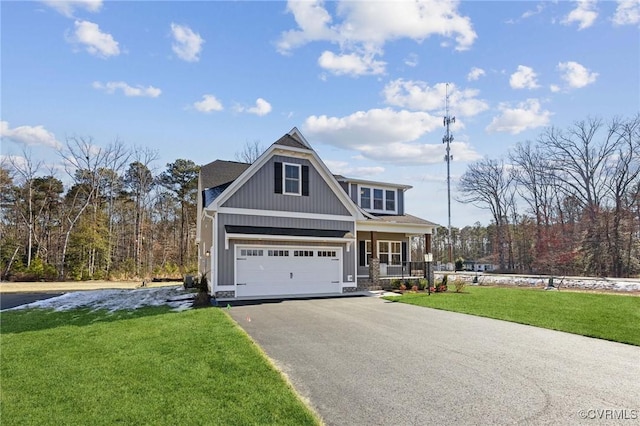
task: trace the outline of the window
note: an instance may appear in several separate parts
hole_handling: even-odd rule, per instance
[[[386,203],[385,207],[387,211],[395,211],[395,191],[386,190]]]
[[[383,210],[383,192],[385,192],[381,189],[374,189],[373,192],[373,209],[376,210]]]
[[[241,249],[241,256],[263,256],[263,250],[247,249]]]
[[[365,255],[366,253],[365,261],[365,266],[368,266],[370,262],[370,260],[372,256],[372,245],[370,240],[369,240],[365,242]]]
[[[392,265],[400,265],[402,261],[401,250],[402,243],[400,242],[379,241],[378,243],[380,264],[384,263]]]
[[[306,250],[294,250],[294,257],[313,257],[314,253],[314,251]]]
[[[361,200],[361,207],[365,209],[370,209],[371,207],[371,189],[369,188],[361,188],[360,192]]]
[[[360,187],[359,189],[360,205],[363,209],[378,212],[388,212],[395,213],[397,212],[396,193],[397,191],[393,189],[388,189],[368,187]]]
[[[325,250],[323,251],[318,251],[318,257],[336,257],[336,251]]]
[[[290,194],[301,195],[300,187],[301,188],[300,182],[301,172],[301,165],[293,164],[284,164],[284,194]]]
[[[275,257],[288,257],[289,255],[289,250],[268,250],[268,256]]]

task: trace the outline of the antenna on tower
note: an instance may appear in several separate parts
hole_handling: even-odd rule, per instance
[[[448,209],[448,236],[447,240],[448,250],[448,263],[452,265],[453,261],[452,239],[451,230],[451,204],[450,173],[450,163],[453,159],[453,157],[450,153],[450,144],[454,138],[450,131],[450,124],[455,122],[455,117],[450,117],[449,112],[449,96],[448,91],[449,83],[446,83],[445,102],[445,116],[443,120],[443,123],[446,128],[446,132],[443,138],[443,143],[446,143],[446,151],[445,160],[447,164],[447,187]]]

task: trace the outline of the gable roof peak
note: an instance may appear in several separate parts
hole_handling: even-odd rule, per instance
[[[303,145],[308,149],[312,149],[310,144],[302,134],[297,127],[293,127],[287,134],[299,142]]]

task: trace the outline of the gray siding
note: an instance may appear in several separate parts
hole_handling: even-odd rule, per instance
[[[397,197],[398,203],[397,205],[398,215],[404,215],[404,190],[398,188],[397,193]]]
[[[308,160],[282,156],[274,156],[223,204],[224,207],[267,210],[274,210],[322,214],[343,215],[347,216],[351,215],[347,209]],[[279,194],[274,193],[274,165],[276,161],[309,166],[309,196],[299,196]]]
[[[346,248],[346,243],[332,242],[310,242],[298,241],[292,242],[256,240],[229,240],[229,249],[225,251],[225,225],[272,227],[345,230],[354,233],[355,223],[350,221],[329,221],[321,220],[259,216],[218,214],[216,223],[218,235],[218,285],[234,285],[235,244],[247,244],[296,246],[330,246],[343,248],[343,281],[347,283],[347,276],[352,274],[355,284],[355,257],[358,249],[353,244],[349,252]]]
[[[351,184],[351,198],[356,205],[359,205],[358,195],[358,188],[357,184]]]

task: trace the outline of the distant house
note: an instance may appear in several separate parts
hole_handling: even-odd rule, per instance
[[[217,160],[201,167],[198,184],[199,195],[196,242],[198,246],[199,273],[207,277],[211,294],[220,300],[340,294],[356,291],[360,281],[360,288],[385,276],[407,274],[412,270],[410,244],[412,236],[424,238],[428,251],[436,224],[405,213],[404,194],[411,186],[333,176],[302,134],[295,128],[275,142],[252,164]]]
[[[485,258],[477,261],[473,260],[464,260],[463,265],[464,270],[468,271],[481,272],[490,272],[498,269],[498,265],[495,265],[489,258]]]

